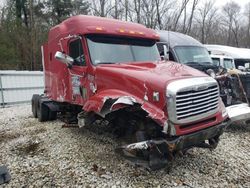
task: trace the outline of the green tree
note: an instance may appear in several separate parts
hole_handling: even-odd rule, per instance
[[[0,11],[1,15],[0,19],[0,69],[34,70],[38,70],[42,69],[41,52],[40,53],[41,46],[47,39],[48,32],[51,27],[59,23],[70,16],[78,14],[88,14],[89,10],[89,2],[84,0],[38,0],[40,1],[32,0],[9,0],[4,8]]]
[[[77,0],[72,0],[74,1],[68,0],[53,0],[45,2],[45,6],[47,9],[48,10],[46,14],[50,16],[53,26],[54,24],[58,24],[60,23],[67,18],[73,15],[82,14],[88,14],[89,10],[89,4],[87,1]]]

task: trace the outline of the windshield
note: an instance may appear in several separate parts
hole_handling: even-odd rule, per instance
[[[87,37],[87,41],[90,54],[91,60],[94,65],[102,64],[124,63],[128,62],[151,61],[156,61],[160,60],[160,56],[156,46],[155,41],[151,40],[141,39],[134,39],[103,36],[92,35]]]
[[[231,59],[225,59],[223,60],[224,62],[224,68],[229,69],[234,69],[235,68],[233,62],[233,60]]]
[[[180,63],[184,64],[189,63],[200,63],[200,64],[204,63],[209,64],[207,63],[212,64],[212,62],[211,57],[210,57],[208,52],[205,48],[196,46],[177,46],[179,47],[175,47],[175,51]]]

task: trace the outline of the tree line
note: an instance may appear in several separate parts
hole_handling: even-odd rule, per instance
[[[233,46],[250,48],[250,1],[245,7],[241,7],[237,2],[231,1],[219,8],[215,6],[215,0],[8,0],[5,6],[0,9],[0,69],[33,70],[42,70],[40,47],[46,41],[49,29],[69,17],[80,14],[113,18],[142,24],[149,28],[176,31],[192,36],[205,44],[220,44]]]

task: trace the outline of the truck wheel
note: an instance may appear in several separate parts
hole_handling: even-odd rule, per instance
[[[41,98],[40,95],[36,94],[35,93],[32,97],[31,103],[32,107],[32,113],[35,118],[37,118],[37,111],[39,99]]]
[[[41,100],[39,100],[38,103],[37,111],[37,115],[39,122],[41,122],[48,121],[49,119],[49,108],[45,105],[43,104]]]

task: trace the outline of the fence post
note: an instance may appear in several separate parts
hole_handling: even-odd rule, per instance
[[[2,103],[3,109],[5,107],[4,96],[2,82],[2,76],[0,73],[0,89],[1,95]]]

